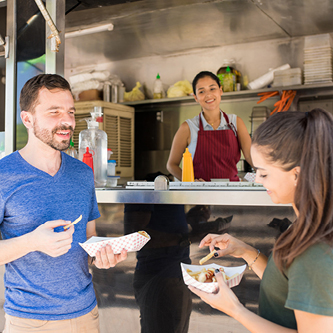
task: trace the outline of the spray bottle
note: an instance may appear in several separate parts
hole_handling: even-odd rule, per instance
[[[103,122],[102,111],[102,107],[94,107],[94,109],[91,113],[91,118],[84,119],[87,123],[88,128],[80,132],[79,137],[79,158],[82,162],[84,153],[86,152],[86,148],[88,147],[93,156],[93,163],[95,186],[98,187],[105,187],[107,180],[107,135],[105,131],[99,129],[99,122]]]

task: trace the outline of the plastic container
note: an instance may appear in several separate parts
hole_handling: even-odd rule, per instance
[[[219,77],[222,88],[223,90],[223,84],[224,86],[223,80],[224,82],[224,75],[226,74],[226,70],[229,66],[231,72],[234,74],[234,90],[241,90],[243,86],[243,80],[241,72],[237,70],[235,64],[235,60],[233,59],[225,59],[223,63],[222,68],[221,66],[217,72],[217,76]]]
[[[92,117],[85,119],[87,122],[88,128],[80,132],[79,137],[79,159],[83,161],[83,155],[86,151],[87,146],[88,147],[93,156],[94,173],[95,187],[102,187],[106,185],[107,179],[107,135],[104,131],[99,129],[99,122],[103,122],[102,113],[102,107],[94,107],[94,111],[90,113]]]
[[[107,171],[107,176],[115,176],[116,160],[108,160]]]
[[[88,165],[88,166],[92,168],[93,172],[94,172],[93,160],[93,156],[89,151],[89,147],[86,147],[86,151],[83,155],[83,157],[82,162]]]
[[[302,84],[302,73],[301,68],[290,68],[292,69],[288,69],[280,71],[275,71],[274,74],[274,80],[272,86],[275,87],[285,86],[300,85]]]
[[[153,98],[156,99],[160,99],[165,97],[164,91],[163,88],[163,84],[160,78],[160,76],[161,75],[157,74],[156,79],[154,82],[153,93]]]
[[[188,149],[187,147],[185,153],[183,153],[183,157],[182,174],[182,182],[194,182],[194,176],[193,163],[192,156]]]
[[[74,144],[71,138],[70,141],[70,145],[66,151],[65,149],[65,153],[74,158],[77,158],[78,156],[76,149],[74,148]]]
[[[118,179],[121,177],[119,176],[107,176],[107,182],[106,186],[109,187],[116,187],[117,185]]]
[[[119,85],[119,89],[118,93],[119,99],[118,97],[119,103],[125,102],[124,101],[124,99],[125,87],[123,83],[120,87]]]
[[[252,108],[251,119],[251,136],[253,135],[255,131],[259,126],[261,124],[265,121],[266,121],[269,116],[270,116],[271,110],[268,108],[264,106],[258,106]]]

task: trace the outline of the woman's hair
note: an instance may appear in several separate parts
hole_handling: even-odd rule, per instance
[[[57,74],[40,74],[28,80],[23,87],[20,94],[20,107],[21,111],[28,111],[34,113],[34,109],[38,102],[38,97],[39,91],[43,88],[50,90],[56,89],[67,90],[71,92],[71,89],[68,81],[61,76]]]
[[[289,267],[293,260],[310,246],[319,242],[324,242],[333,247],[333,116],[322,109],[315,109],[310,112],[281,112],[269,118],[256,130],[252,139],[252,143],[267,159],[271,163],[276,164],[287,172],[297,166],[300,167],[295,193],[294,204],[299,213],[297,219],[292,226],[279,237],[273,249],[273,258],[281,271],[284,267]]]
[[[218,77],[214,74],[211,72],[207,71],[203,71],[199,73],[195,76],[195,77],[192,82],[192,86],[194,94],[196,94],[196,87],[198,80],[203,78],[205,77],[209,77],[213,79],[217,83],[220,88],[221,86],[220,81]]]

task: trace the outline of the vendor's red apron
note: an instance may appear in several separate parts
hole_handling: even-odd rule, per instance
[[[231,181],[238,181],[237,170],[236,164],[237,164],[240,158],[240,149],[236,133],[237,133],[234,125],[230,123],[227,115],[222,110],[222,113],[230,129],[224,130],[210,130],[204,131],[201,119],[201,115],[199,115],[199,128],[196,149],[193,163],[195,180],[201,178],[208,182],[213,178],[227,178]]]

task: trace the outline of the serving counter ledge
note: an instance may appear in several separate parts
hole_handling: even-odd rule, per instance
[[[168,190],[164,191],[148,190],[135,189],[115,188],[111,189],[107,188],[96,189],[97,202],[101,204],[109,203],[126,204],[124,203],[141,204],[177,204],[200,205],[217,205],[240,206],[278,206],[274,204],[264,188],[252,190],[251,189],[227,190]]]

